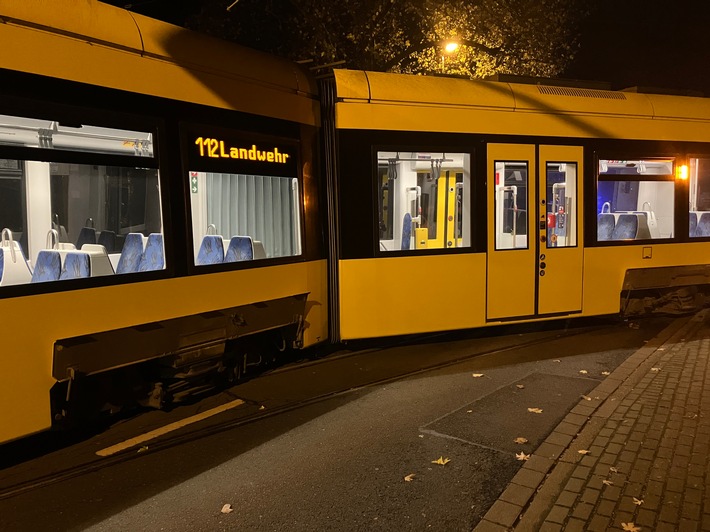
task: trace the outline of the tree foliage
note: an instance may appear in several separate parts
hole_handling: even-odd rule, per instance
[[[573,59],[578,47],[579,25],[589,13],[591,3],[583,0],[336,0],[240,0],[204,0],[201,11],[190,19],[188,27],[296,60],[311,60],[317,65],[341,62],[347,68],[413,73],[448,73],[480,78],[496,73],[549,77],[559,74]],[[454,40],[459,46],[455,52],[447,53],[443,45]]]

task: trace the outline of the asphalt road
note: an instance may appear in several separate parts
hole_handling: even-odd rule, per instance
[[[158,530],[183,531],[242,530],[286,531],[337,530],[471,530],[521,466],[515,453],[530,452],[553,430],[570,408],[623,360],[670,322],[667,318],[630,323],[594,323],[585,328],[546,330],[485,338],[456,335],[422,343],[341,353],[324,360],[283,368],[192,405],[169,412],[152,412],[118,423],[99,435],[0,471],[0,489],[78,465],[92,465],[83,474],[0,499],[0,530]],[[172,435],[124,452],[115,463],[103,463],[94,452],[114,443],[236,398],[244,398],[246,404],[181,430]],[[231,504],[232,513],[221,513],[224,504]],[[514,443],[516,437],[527,438],[528,444]],[[450,460],[444,465],[431,463],[441,458]],[[542,413],[529,413],[527,408],[542,408]]]

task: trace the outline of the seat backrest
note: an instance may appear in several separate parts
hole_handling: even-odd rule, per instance
[[[638,225],[637,233],[635,239],[651,239],[652,237],[648,223],[647,213],[643,212],[639,213],[636,213]]]
[[[116,274],[131,273],[138,272],[144,249],[143,240],[144,236],[140,233],[129,233],[125,238],[124,244],[121,253],[116,269]]]
[[[115,248],[116,236],[115,232],[106,230],[103,230],[99,235],[97,244],[103,245],[107,252],[108,253],[113,253]]]
[[[36,262],[31,281],[32,283],[41,282],[54,281],[59,280],[61,272],[61,258],[59,252],[55,250],[40,250]]]
[[[620,214],[610,240],[622,240],[635,239],[638,232],[638,216],[635,214]]]
[[[2,284],[3,275],[4,267],[4,248],[0,247],[0,284]]]
[[[698,219],[697,214],[696,212],[689,212],[689,235],[691,238],[695,236],[696,236],[696,231],[698,223]]]
[[[68,252],[64,258],[64,264],[61,271],[60,280],[83,278],[87,278],[91,276],[91,267],[89,254],[78,251],[74,252]]]
[[[151,233],[148,238],[147,244],[140,261],[139,271],[151,271],[162,270],[164,266],[163,235],[160,233]]]
[[[410,213],[405,213],[403,220],[401,250],[409,250],[411,246],[412,226],[412,218]]]
[[[224,262],[224,241],[221,235],[206,235],[203,238],[196,260],[196,265],[202,265],[219,264]]]
[[[76,249],[81,249],[82,245],[87,244],[96,244],[96,232],[95,228],[91,227],[82,227],[78,238],[76,244]]]
[[[611,239],[615,226],[615,218],[613,214],[607,213],[599,213],[597,221],[597,241],[606,241]]]
[[[705,237],[710,236],[710,212],[703,212],[700,217],[696,230],[695,235],[697,237]]]
[[[230,239],[230,241],[224,261],[228,263],[242,261],[254,260],[254,249],[251,237],[247,236],[235,236]]]

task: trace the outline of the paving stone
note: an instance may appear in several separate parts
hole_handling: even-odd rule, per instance
[[[485,516],[486,520],[508,527],[512,526],[519,516],[522,509],[521,507],[498,499],[488,511]]]
[[[527,504],[530,498],[535,492],[533,488],[511,483],[504,491],[498,499],[523,507]]]

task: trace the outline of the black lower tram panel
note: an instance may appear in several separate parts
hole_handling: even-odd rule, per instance
[[[57,381],[51,392],[53,420],[58,425],[78,423],[105,413],[113,413],[132,407],[163,408],[238,381],[256,370],[272,364],[286,351],[302,347],[307,293],[283,298],[88,335],[59,340],[55,343],[53,357],[53,376]]]

